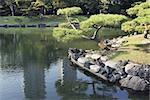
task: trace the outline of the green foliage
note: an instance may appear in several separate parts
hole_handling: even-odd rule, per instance
[[[33,7],[36,7],[45,6],[44,0],[35,0],[37,1],[33,3]]]
[[[133,7],[127,10],[127,13],[131,16],[144,16],[148,14],[149,16],[150,14],[150,9],[149,11],[150,7],[150,1],[149,1],[142,3],[138,5],[136,5]]]
[[[136,16],[138,17],[130,21],[126,22],[122,24],[122,30],[124,30],[126,32],[134,32],[143,33],[145,29],[145,26],[143,25],[149,25],[150,23],[150,1],[149,1],[142,3],[138,5],[136,5],[133,7],[127,10],[127,13],[131,16]]]
[[[67,42],[68,41],[79,38],[79,35],[83,32],[81,30],[77,30],[64,28],[54,28],[53,31],[53,36],[59,41]]]
[[[70,24],[71,23],[61,23],[57,26],[60,28],[70,28],[71,29],[72,28]]]
[[[60,9],[57,11],[57,15],[65,15],[69,16],[82,13],[82,9],[79,7],[71,7],[69,8]]]
[[[139,33],[143,33],[145,29],[144,23],[145,24],[150,24],[150,14],[149,16],[141,17],[136,18],[130,21],[128,21],[122,24],[122,30],[124,30],[126,32],[135,32],[135,31]]]
[[[77,39],[81,38],[81,35],[86,35],[84,34],[88,35],[93,34],[94,30],[90,29],[86,30],[88,29],[81,30],[77,30],[66,28],[54,28],[53,31],[53,37],[55,37],[58,41],[67,42]]]
[[[149,9],[145,9],[141,10],[137,13],[137,16],[143,17],[149,15],[150,15],[150,7]]]
[[[128,18],[127,17],[123,15],[111,14],[99,14],[97,15],[93,15],[88,19],[87,20],[80,23],[80,25],[82,29],[85,28],[89,28],[94,24],[101,25],[107,27],[120,27],[122,23],[128,20]]]

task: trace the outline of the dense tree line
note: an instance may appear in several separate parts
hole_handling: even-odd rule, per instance
[[[32,14],[31,15],[35,13],[35,15],[40,14],[56,14],[57,10],[60,8],[62,8],[76,6],[81,8],[83,12],[83,14],[90,14],[107,13],[119,13],[126,14],[126,9],[130,8],[136,2],[142,2],[146,0],[1,0],[0,3],[0,15],[28,15]]]

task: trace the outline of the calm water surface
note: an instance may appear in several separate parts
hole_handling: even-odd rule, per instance
[[[87,49],[98,49],[95,43],[90,41],[80,40],[78,42],[64,43],[58,43],[52,36],[47,34],[42,33],[46,31],[37,31],[41,34],[31,34],[38,32],[35,30],[30,30],[27,35],[23,34],[17,34],[13,31],[14,32],[9,31],[10,34],[3,34],[3,31],[1,31],[0,38],[0,100],[119,100],[147,100],[150,98],[148,93],[135,92],[130,90],[120,88],[114,85],[106,84],[86,74],[82,71],[71,66],[67,58],[67,51],[69,47],[73,47]],[[18,31],[21,33],[23,31]]]

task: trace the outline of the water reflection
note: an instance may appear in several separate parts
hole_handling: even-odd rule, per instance
[[[58,58],[57,65],[57,73],[58,79],[55,84],[57,91],[58,95],[62,97],[60,98],[63,100],[79,100],[88,99],[92,100],[101,99],[109,99],[111,100],[116,98],[114,97],[113,96],[113,92],[114,94],[117,90],[118,89],[114,86],[109,86],[99,81],[93,80],[95,79],[90,79],[90,77],[89,76],[87,80],[86,78],[87,76],[81,73],[80,72],[80,71],[75,68],[70,66],[67,60],[59,59]]]
[[[149,98],[148,96],[149,92],[145,93],[140,93],[127,90],[121,90],[118,86],[106,84],[98,80],[71,66],[67,58],[67,51],[68,47],[74,47],[88,49],[93,48],[97,48],[95,44],[89,42],[87,46],[87,41],[80,41],[80,45],[78,42],[68,43],[70,44],[64,44],[56,42],[53,38],[48,35],[46,40],[47,41],[43,40],[43,35],[27,35],[19,34],[21,35],[12,34],[8,35],[0,34],[0,100],[15,100],[19,99],[20,100],[24,99],[31,100],[38,100],[36,99],[44,100],[48,100],[50,99],[57,100],[61,99],[62,100],[113,100],[118,99],[123,100],[132,99],[138,100],[141,96],[144,100],[148,100]]]
[[[28,62],[25,61],[23,64],[24,76],[24,90],[25,96],[26,98],[39,99],[44,99],[45,97],[45,92],[46,94],[45,87],[45,82],[44,67],[43,68],[42,64],[36,63],[37,62],[33,60],[35,59],[31,60],[28,60]],[[31,59],[31,57],[29,58],[25,58],[27,59]]]

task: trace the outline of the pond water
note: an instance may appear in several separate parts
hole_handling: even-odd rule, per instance
[[[67,51],[69,47],[73,47],[85,49],[98,49],[97,44],[91,41],[80,40],[69,43],[59,43],[49,34],[42,34],[45,33],[49,33],[49,30],[42,31],[40,30],[29,30],[19,31],[19,33],[21,34],[16,34],[18,31],[10,31],[9,32],[5,30],[0,32],[0,88],[0,100],[128,100],[126,99],[135,100],[149,100],[149,94],[141,92],[136,92],[118,87],[118,86],[107,84],[98,80],[82,71],[70,65],[70,63],[67,58]],[[20,33],[25,33],[27,32],[31,34],[22,34]],[[6,34],[7,32],[12,34]],[[38,33],[40,34],[33,34]]]

